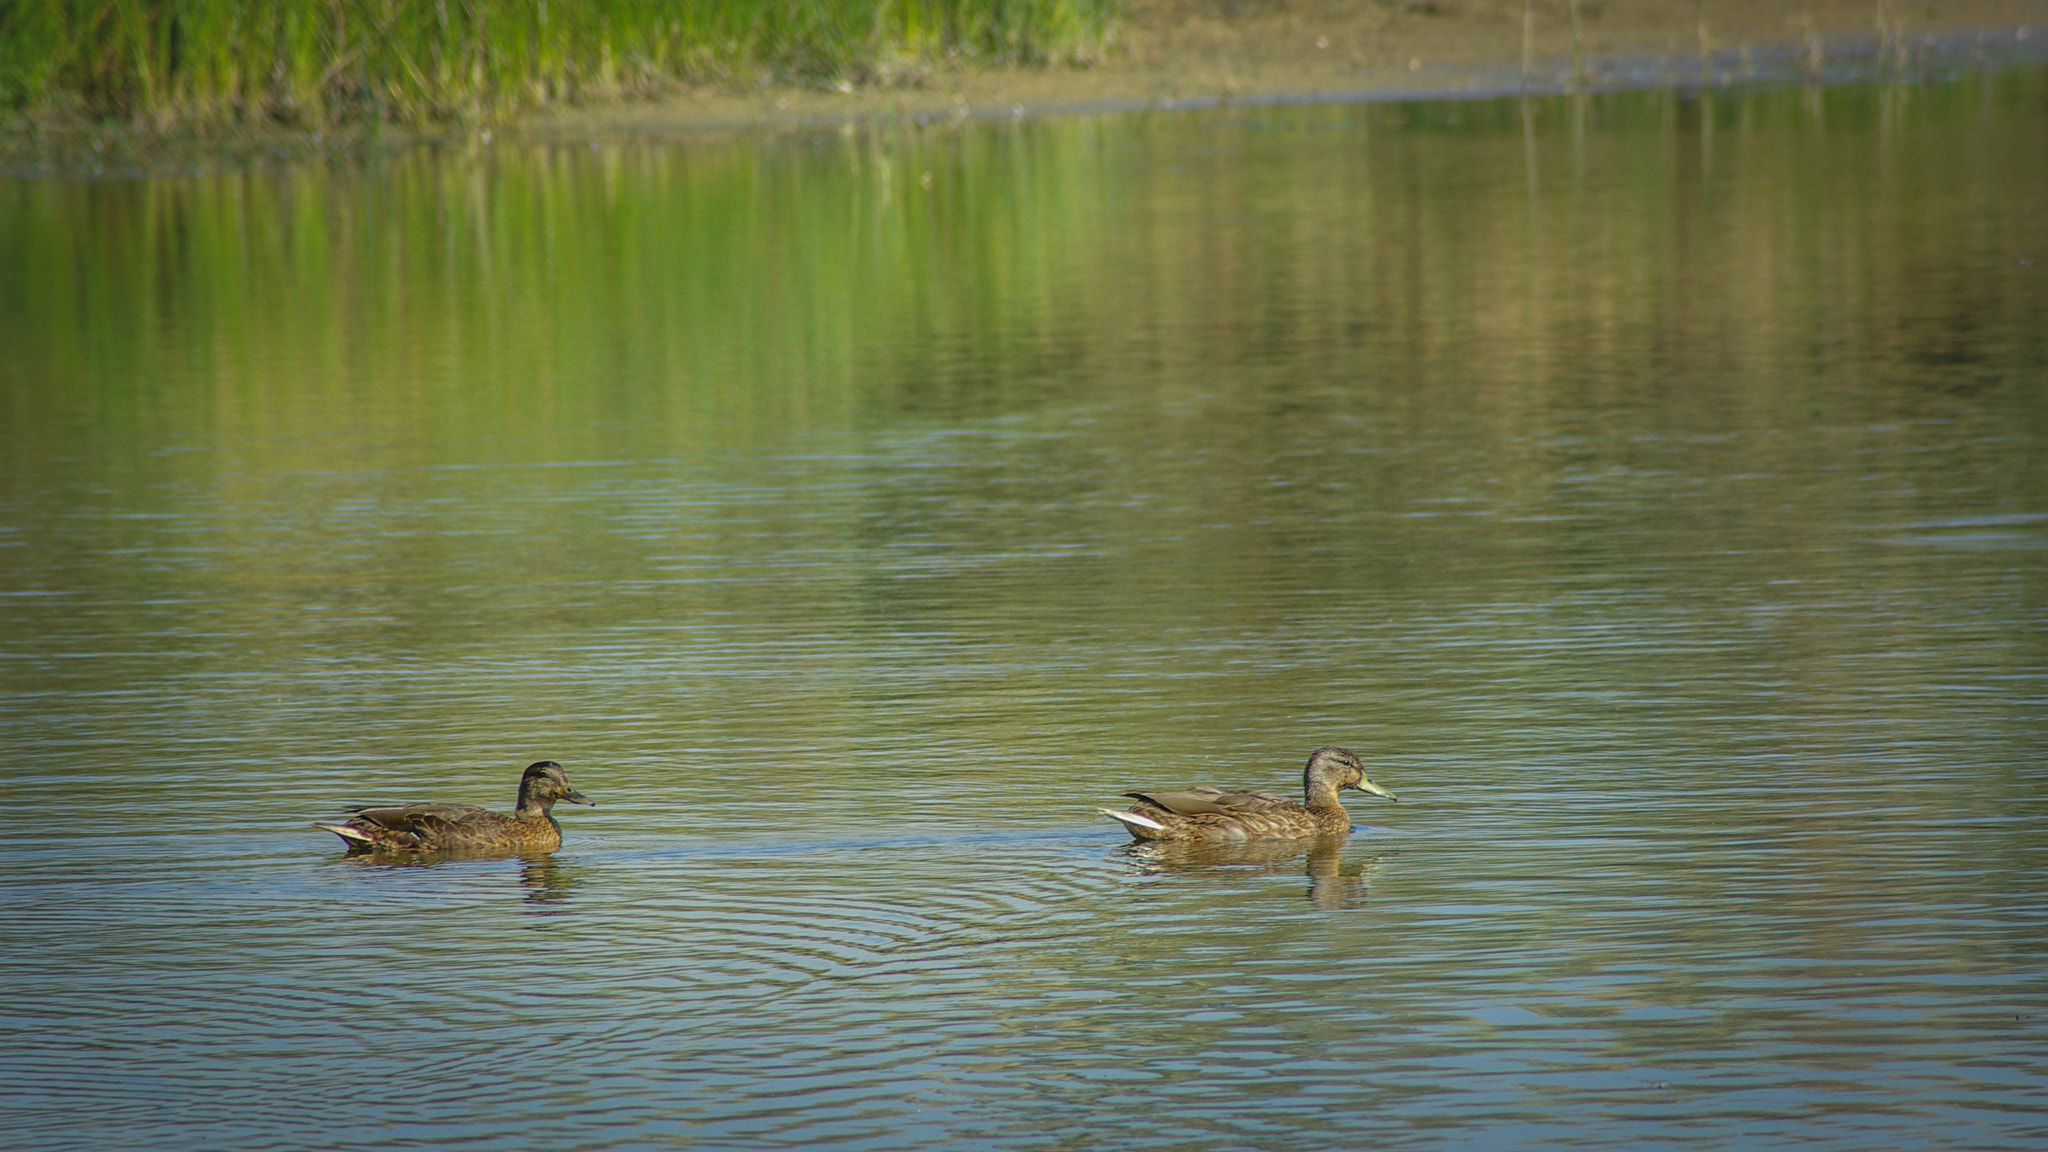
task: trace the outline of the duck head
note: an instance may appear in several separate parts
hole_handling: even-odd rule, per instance
[[[575,790],[570,784],[561,765],[548,759],[531,764],[523,774],[519,791],[518,809],[523,813],[534,810],[544,813],[557,801],[594,806],[594,802]]]
[[[1332,746],[1327,746],[1313,751],[1306,766],[1304,776],[1304,793],[1312,795],[1323,787],[1335,792],[1355,789],[1383,797],[1391,801],[1398,801],[1398,797],[1369,779],[1359,759],[1349,750]]]

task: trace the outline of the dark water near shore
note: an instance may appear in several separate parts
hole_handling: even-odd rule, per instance
[[[2048,1118],[2048,74],[2022,69],[1945,85],[1116,115],[790,138],[409,153],[377,164],[162,181],[0,183],[0,736],[11,800],[0,856],[0,1087],[11,1145],[57,1148],[636,1148],[2041,1147]],[[1310,748],[1353,746],[1401,803],[1354,802],[1360,829],[1339,851],[1201,858],[1135,851],[1094,809],[1133,785],[1291,787]],[[352,801],[428,797],[507,806],[521,765],[554,757],[599,807],[567,809],[553,857],[377,866],[305,826]]]

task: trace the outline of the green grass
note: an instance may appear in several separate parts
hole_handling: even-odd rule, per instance
[[[683,81],[769,79],[797,82],[883,82],[917,62],[950,57],[998,64],[1085,59],[1100,47],[1115,0],[0,0],[0,110],[66,109],[96,117],[160,125],[231,122],[315,125],[344,121],[432,122],[558,101],[654,93]]]

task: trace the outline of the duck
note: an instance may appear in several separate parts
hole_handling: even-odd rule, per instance
[[[573,789],[562,766],[548,759],[530,764],[521,777],[515,811],[509,816],[472,805],[428,802],[388,806],[356,806],[346,809],[355,814],[343,824],[316,823],[312,825],[341,837],[350,854],[373,852],[553,852],[563,843],[560,828],[550,811],[558,800],[595,807],[595,802]]]
[[[1139,802],[1127,810],[1097,809],[1123,824],[1136,841],[1196,841],[1218,843],[1348,836],[1352,823],[1338,796],[1341,791],[1357,789],[1397,802],[1397,796],[1369,779],[1360,760],[1348,749],[1328,745],[1312,752],[1304,769],[1304,804],[1269,792],[1225,790],[1205,785],[1185,791],[1136,791],[1123,794]]]

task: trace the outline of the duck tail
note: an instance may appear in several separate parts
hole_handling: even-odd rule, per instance
[[[1148,839],[1146,832],[1166,832],[1166,826],[1146,816],[1130,811],[1105,808],[1097,808],[1099,812],[1121,822],[1135,835]]]

